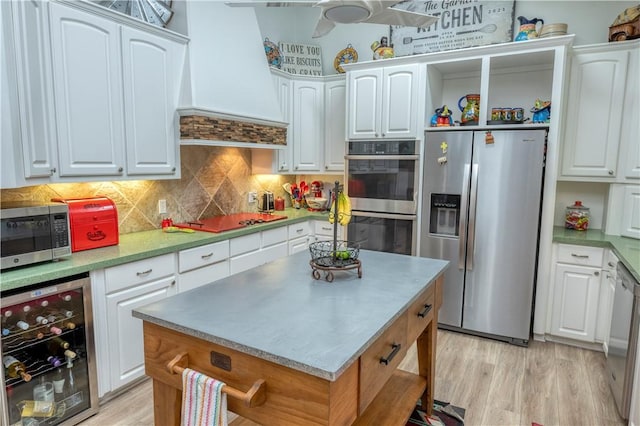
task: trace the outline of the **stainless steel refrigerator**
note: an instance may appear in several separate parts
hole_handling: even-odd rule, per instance
[[[526,346],[530,337],[532,305],[536,274],[546,135],[544,128],[531,130],[455,131],[427,133],[424,161],[420,256],[450,260],[451,264],[445,273],[443,305],[439,315],[439,326],[491,337]]]

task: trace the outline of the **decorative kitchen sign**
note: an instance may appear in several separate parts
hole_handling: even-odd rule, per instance
[[[422,29],[413,27],[391,26],[391,40],[396,56],[404,56],[425,53],[449,50],[507,42],[511,42],[513,34],[514,1],[454,0],[433,0],[431,1],[408,1],[395,6],[399,8],[428,14],[440,17],[437,21],[427,28]]]
[[[322,71],[321,50],[320,46],[303,44],[297,43],[279,42],[279,50],[282,57],[282,64],[281,69],[292,74],[312,76],[322,76]]]

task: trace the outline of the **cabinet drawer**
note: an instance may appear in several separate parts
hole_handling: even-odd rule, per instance
[[[259,232],[254,233],[240,237],[234,238],[230,240],[230,256],[234,256],[249,252],[259,250],[261,243],[261,236]]]
[[[229,241],[222,241],[215,243],[206,245],[190,249],[180,251],[178,255],[179,265],[179,272],[181,273],[200,267],[212,264],[223,260],[229,257]]]
[[[154,280],[163,277],[171,275],[175,273],[175,253],[168,254],[138,261],[133,262],[118,266],[105,269],[105,284],[107,293]]]
[[[288,226],[288,239],[291,240],[304,236],[309,235],[311,231],[309,222],[308,221],[302,222],[294,224]]]
[[[602,265],[603,255],[604,249],[596,247],[559,244],[558,253],[558,262],[588,266],[601,267]]]
[[[361,414],[371,402],[386,383],[405,356],[407,352],[406,336],[407,328],[407,314],[405,312],[374,342],[360,358],[360,372],[359,370],[360,383],[359,414]],[[387,365],[381,360],[387,359]],[[400,346],[396,349],[394,349],[396,345]]]
[[[279,243],[287,241],[287,226],[281,226],[283,227],[267,230],[262,232],[262,247],[267,247]]]
[[[433,283],[427,290],[423,292],[413,304],[408,308],[408,314],[407,341],[411,342],[415,341],[425,328],[428,323],[433,319],[433,314],[435,307],[435,287],[436,283]]]
[[[333,238],[334,226],[327,221],[314,221],[314,234],[317,236],[327,236]],[[338,225],[337,233],[338,239],[342,239],[343,231],[343,227]]]
[[[229,260],[225,260],[220,262],[203,267],[180,274],[178,282],[179,292],[182,292],[194,289],[201,286],[229,276]]]

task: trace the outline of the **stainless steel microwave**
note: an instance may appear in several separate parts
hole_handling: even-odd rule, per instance
[[[71,245],[68,206],[64,204],[35,204],[28,202],[10,202],[1,204],[0,217],[1,224],[0,231],[1,247],[0,245],[1,260],[0,269],[7,269],[41,262],[55,260],[71,255]]]

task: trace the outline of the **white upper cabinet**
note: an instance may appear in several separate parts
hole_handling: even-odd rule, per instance
[[[311,81],[293,80],[293,117],[292,121],[293,133],[293,172],[321,171],[322,149],[324,133],[324,83],[320,81]]]
[[[325,143],[324,148],[324,170],[329,171],[344,172],[344,160],[346,141],[346,82],[343,77],[338,80],[326,81],[325,86],[324,111],[325,135],[324,139]]]
[[[621,141],[619,160],[619,165],[618,182],[633,182],[638,183],[640,179],[640,143],[638,140],[640,133],[640,96],[637,95],[640,93],[640,41],[634,41],[630,47],[630,58],[627,79],[627,86],[625,92]]]
[[[417,134],[418,76],[419,64],[409,64],[380,68],[348,71],[348,138],[353,139],[402,138],[416,138]]]
[[[127,166],[127,174],[132,175],[165,174],[174,175],[178,164],[178,149],[176,128],[176,103],[177,85],[180,74],[181,52],[176,50],[176,44],[166,39],[135,29],[123,27],[122,32],[124,102]]]
[[[292,133],[293,129],[292,124],[292,105],[293,101],[292,96],[292,81],[288,78],[274,73],[273,76],[276,87],[276,93],[284,121],[289,123],[286,140],[287,146],[285,149],[279,150],[274,154],[277,162],[275,170],[282,173],[291,172],[293,167],[292,147],[293,139]],[[272,154],[265,151],[264,154]]]
[[[616,181],[617,177],[624,178],[626,174],[634,174],[633,168],[640,177],[639,159],[628,160],[636,163],[626,166],[627,159],[620,159],[620,167],[624,169],[628,167],[632,170],[618,171],[620,152],[631,150],[633,144],[637,145],[637,133],[630,135],[630,129],[623,131],[624,127],[635,126],[636,133],[638,128],[638,101],[629,84],[635,85],[637,93],[637,77],[629,72],[634,68],[638,72],[636,67],[630,67],[633,45],[637,51],[638,43],[622,43],[622,42],[575,48],[572,55],[570,77],[567,95],[567,105],[561,178],[580,180],[574,178],[597,178],[586,180]]]
[[[22,153],[22,161],[25,178],[48,178],[56,172],[57,164],[54,153],[56,145],[55,126],[50,112],[53,108],[53,94],[47,79],[50,75],[50,51],[47,46],[49,39],[49,26],[44,3],[31,1],[3,3],[7,15],[3,15],[3,26],[13,19],[13,35],[16,41],[12,49],[3,46],[3,53],[14,55],[15,61],[5,58],[8,64],[15,63],[15,74],[18,96],[17,103],[20,119],[15,138],[21,145],[18,150]],[[3,143],[2,149],[6,156],[7,150]],[[12,16],[8,14],[11,8]]]
[[[25,2],[7,2],[10,6],[3,5],[3,25],[10,24],[14,32],[3,43],[3,54],[15,57],[15,67],[6,67],[3,71],[16,94],[8,102],[9,108],[18,112],[10,119],[12,138],[2,141],[3,150],[22,163],[11,172],[17,177],[6,179],[4,170],[2,187],[13,187],[52,182],[66,182],[134,178],[179,178],[179,156],[177,107],[179,82],[183,70],[187,38],[116,13],[90,2],[65,2],[29,1]]]
[[[120,36],[120,26],[115,22],[106,18],[91,15],[79,10],[57,3],[50,3],[52,56],[54,73],[54,85],[59,142],[60,176],[120,176],[124,170],[124,139],[121,59]]]

